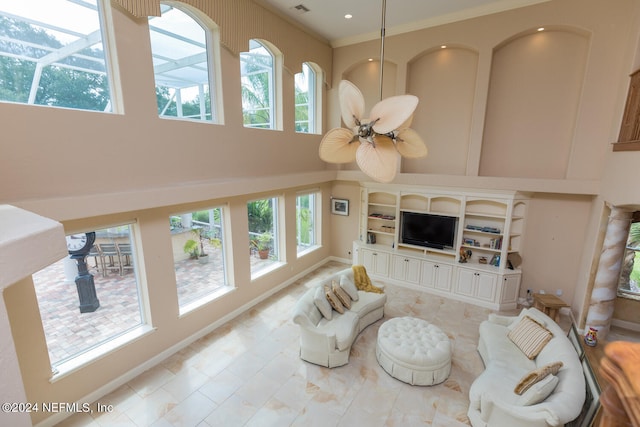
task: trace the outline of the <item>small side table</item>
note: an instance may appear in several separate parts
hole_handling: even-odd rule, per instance
[[[534,303],[534,308],[535,308],[543,312],[551,318],[557,323],[559,320],[559,312],[560,308],[565,307],[570,307],[565,302],[556,296],[551,294],[541,294],[537,293],[533,295]]]

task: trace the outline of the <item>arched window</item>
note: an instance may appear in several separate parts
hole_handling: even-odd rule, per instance
[[[105,52],[102,0],[36,0],[22,1],[0,0],[0,101],[4,101],[78,109],[111,112],[114,104],[109,73],[108,56]]]
[[[275,57],[269,49],[262,43],[256,40],[251,40],[249,52],[240,53],[242,96],[243,122],[245,127],[268,129],[276,129],[277,124],[276,109],[276,92],[275,88],[276,80],[276,74]]]
[[[220,97],[217,82],[218,72],[214,72],[215,65],[219,65],[218,38],[217,28],[213,22],[208,22],[206,26],[190,8],[179,9],[168,4],[161,4],[161,17],[150,17],[149,22],[150,36],[159,116],[206,121],[221,123]]]
[[[321,88],[322,76],[321,72],[315,70],[318,68],[309,63],[303,63],[302,72],[295,75],[295,128],[296,132],[305,133],[320,133],[321,115]]]

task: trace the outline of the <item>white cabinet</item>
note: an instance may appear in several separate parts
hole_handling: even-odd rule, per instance
[[[511,260],[517,269],[520,259],[519,255],[522,245],[528,199],[526,194],[510,191],[480,192],[416,186],[405,186],[377,184],[371,185],[365,183],[361,189],[360,211],[360,241],[381,246],[391,250],[396,249],[415,252],[426,257],[433,256],[451,263],[459,261],[462,252],[468,266],[481,267],[489,265],[496,268],[498,274],[507,274],[511,266]],[[435,217],[449,217],[456,221],[452,244],[447,243],[442,247],[426,247],[412,240],[403,233],[404,220],[407,216],[424,218],[434,225]],[[451,234],[447,233],[446,241],[450,241]],[[444,240],[444,234],[436,234]]]
[[[402,281],[414,284],[418,284],[420,281],[420,260],[413,258],[400,255],[394,255],[392,258],[392,269],[391,274],[393,279]]]
[[[516,309],[521,282],[520,258],[519,253],[523,246],[526,213],[528,206],[528,194],[512,191],[478,191],[428,187],[424,186],[371,183],[364,183],[360,189],[359,240],[354,242],[354,264],[363,264],[372,277],[497,310]],[[403,232],[406,215],[444,216],[455,218],[456,222],[452,248],[448,245],[441,249],[411,244]]]
[[[512,274],[510,275],[505,275],[502,277],[502,281],[500,301],[501,304],[517,304],[518,295],[519,295],[520,284],[521,274]]]
[[[486,301],[492,302],[496,300],[497,281],[497,274],[464,268],[458,268],[458,276],[454,292],[460,295],[473,298],[477,298]]]
[[[430,288],[442,291],[450,292],[451,288],[451,279],[453,267],[449,264],[446,264],[429,261],[422,261],[421,265],[422,269],[421,284],[429,288]]]
[[[361,248],[358,252],[362,259],[361,262],[365,267],[368,273],[375,275],[387,277],[389,274],[389,266],[390,254],[386,252]]]
[[[497,310],[508,310],[516,308],[519,291],[521,271],[517,270],[502,273],[497,267],[471,265],[450,261],[448,257],[441,257],[391,248],[385,246],[365,244],[359,241],[354,241],[354,264],[363,264],[372,279],[381,279],[395,284],[429,292],[442,296]]]

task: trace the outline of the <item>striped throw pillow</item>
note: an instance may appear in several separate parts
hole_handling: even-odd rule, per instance
[[[543,326],[529,316],[524,316],[514,328],[508,333],[508,337],[529,359],[533,360],[550,340],[553,336],[553,334]]]

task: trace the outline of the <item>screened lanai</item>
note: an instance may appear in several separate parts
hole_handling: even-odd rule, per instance
[[[0,101],[5,101],[111,112],[114,104],[109,62],[110,49],[105,49],[108,27],[102,24],[101,2],[94,0],[0,0]],[[162,18],[152,16],[149,22],[154,70],[160,115],[189,116],[210,121],[212,116],[209,95],[209,83],[213,78],[209,70],[207,55],[207,42],[204,29],[182,11],[162,5]]]

